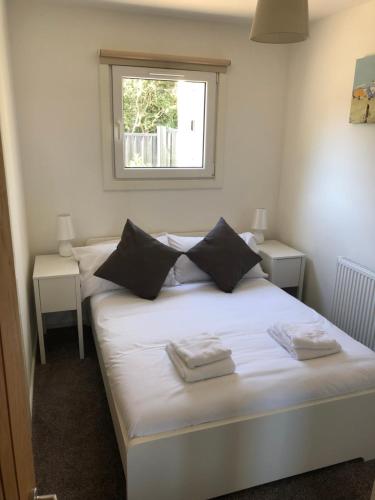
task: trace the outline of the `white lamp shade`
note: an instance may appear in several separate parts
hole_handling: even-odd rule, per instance
[[[258,0],[255,15],[253,21],[250,35],[250,39],[254,41],[264,43],[279,44],[294,43],[306,40],[308,36],[308,0]]]
[[[254,218],[253,222],[252,229],[259,231],[262,231],[267,230],[267,210],[264,208],[257,208],[254,214]]]
[[[68,213],[63,215],[59,215],[58,218],[58,227],[57,232],[59,242],[60,241],[72,240],[75,236],[74,230],[71,217]]]

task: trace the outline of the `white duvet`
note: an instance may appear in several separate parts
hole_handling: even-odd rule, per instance
[[[91,297],[91,307],[96,333],[110,387],[129,437],[138,437],[228,418],[252,415],[296,405],[306,402],[333,397],[375,388],[375,354],[326,321],[327,330],[342,344],[343,352],[328,357],[302,362],[294,359],[267,334],[267,327],[278,321],[291,323],[321,318],[317,313],[265,280],[242,280],[232,294],[222,293],[211,283],[188,284],[173,288],[165,288],[153,303],[136,297],[124,290],[107,292]],[[236,374],[191,384],[183,383],[164,349],[168,341],[203,332],[214,333],[231,349],[236,368]]]

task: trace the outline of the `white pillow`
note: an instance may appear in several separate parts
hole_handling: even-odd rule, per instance
[[[122,287],[112,282],[95,276],[94,273],[107,259],[116,248],[118,244],[119,240],[109,240],[109,241],[81,247],[72,248],[73,254],[79,265],[80,273],[81,290],[82,300],[95,294],[117,289],[121,289]],[[175,278],[173,267],[169,272],[163,286],[170,287],[175,286],[179,284]],[[168,245],[168,236],[164,234],[156,238],[159,242]]]
[[[186,283],[207,281],[211,281],[211,277],[192,262],[186,255],[183,255],[178,258],[174,267],[175,275],[175,279],[181,284]],[[181,252],[186,252],[198,243],[203,240],[204,237],[193,237],[168,234],[169,246]],[[264,278],[268,276],[262,270],[262,269],[259,263],[245,274],[243,278]],[[258,253],[258,249],[256,243],[254,235],[249,232],[238,234],[254,252]]]
[[[194,282],[211,281],[211,277],[197,266],[185,255],[181,255],[177,260],[174,267],[176,281],[182,284],[187,283]],[[171,234],[168,234],[169,245],[176,250],[183,252],[187,252],[191,248],[201,241],[202,241],[203,237],[191,237],[179,236]]]
[[[179,285],[179,282],[176,280],[175,275],[175,271],[174,267],[172,267],[169,272],[165,281],[163,285],[165,287],[174,287]],[[168,237],[167,233],[164,233],[157,236],[155,235],[151,235],[155,238],[161,243],[162,243],[167,246],[170,246]]]
[[[267,278],[268,274],[264,273],[260,263],[258,263],[245,274],[242,278]],[[251,250],[258,254],[259,252],[255,237],[252,232],[246,232],[239,235],[245,242],[249,246]]]
[[[116,289],[120,289],[121,287],[107,280],[94,276],[95,271],[106,261],[109,256],[117,247],[117,243],[97,243],[96,244],[82,247],[73,247],[72,252],[79,265],[81,288],[81,295],[83,300],[92,295],[103,292]]]

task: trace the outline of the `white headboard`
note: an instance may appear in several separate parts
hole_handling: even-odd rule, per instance
[[[105,237],[95,237],[87,239],[85,243],[86,246],[90,245],[94,245],[99,243],[108,242],[115,241],[113,242],[120,240],[121,236],[107,236]],[[181,236],[204,236],[211,230],[206,230],[208,231],[202,231],[180,232],[170,232],[170,234],[175,234]],[[166,233],[161,232],[159,233],[153,233],[152,236],[156,237]]]
[[[118,241],[120,238],[120,236],[109,236],[107,237],[100,237],[90,238],[85,241],[85,246],[94,245],[100,243],[114,241]]]

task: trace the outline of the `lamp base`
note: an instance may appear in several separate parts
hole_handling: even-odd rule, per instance
[[[72,246],[71,241],[67,240],[62,240],[64,241],[59,241],[58,250],[60,256],[65,257],[69,257],[73,255],[72,250]]]
[[[253,233],[257,244],[261,244],[264,243],[264,235],[263,231],[258,230],[254,230]]]

